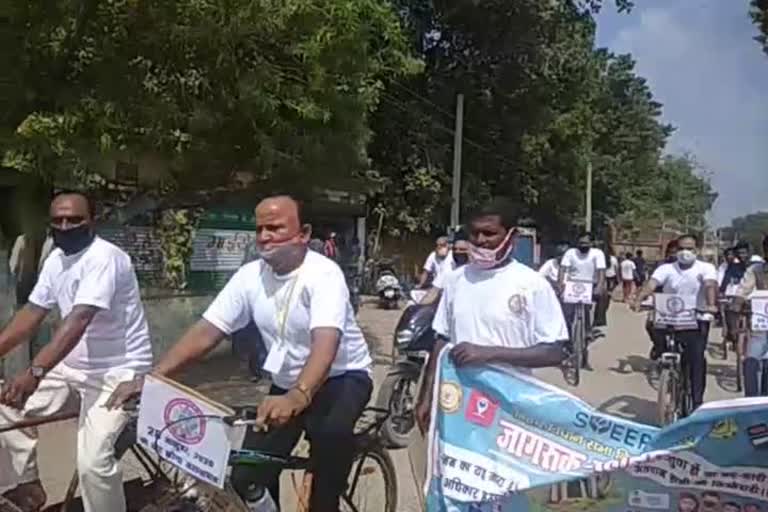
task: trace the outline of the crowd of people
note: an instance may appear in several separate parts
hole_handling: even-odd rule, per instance
[[[270,429],[247,433],[243,446],[287,457],[304,432],[310,441],[313,473],[309,510],[337,511],[353,458],[352,430],[372,394],[372,358],[350,302],[350,294],[343,271],[333,259],[339,255],[333,235],[311,251],[312,229],[303,217],[301,202],[290,196],[268,197],[256,205],[256,242],[252,257],[236,272],[202,316],[159,361],[153,361],[151,339],[132,262],[124,251],[95,235],[93,204],[82,192],[57,193],[50,206],[50,228],[53,245],[28,300],[0,334],[0,358],[30,336],[55,307],[63,317],[52,339],[23,371],[6,379],[0,394],[0,419],[9,424],[26,417],[53,414],[74,398],[79,402],[77,466],[85,512],[125,511],[121,472],[112,445],[128,419],[121,405],[141,392],[146,374],[173,377],[200,360],[224,339],[252,326],[260,333],[265,353],[257,365],[272,377],[269,396],[259,406],[257,423]],[[452,241],[441,237],[424,265],[421,283],[433,285],[432,300],[439,300],[433,326],[437,336],[434,353],[447,349],[451,359],[458,367],[480,367],[498,362],[526,372],[533,368],[559,366],[571,352],[569,326],[575,310],[560,300],[567,280],[591,284],[595,299],[593,334],[606,324],[609,295],[620,279],[640,288],[624,294],[633,307],[654,291],[697,296],[697,309],[708,315],[715,313],[719,289],[739,280],[734,293],[741,305],[753,290],[767,288],[763,263],[745,264],[749,255],[737,247],[719,282],[716,267],[697,258],[698,239],[686,234],[667,247],[667,257],[648,278],[642,252],[619,259],[584,232],[573,245],[556,243],[555,254],[537,271],[514,259],[517,219],[510,204],[498,199],[470,214],[465,234]],[[0,493],[26,510],[39,510],[47,500],[36,469],[37,434],[32,428],[0,434]],[[271,470],[237,467],[230,476],[235,490],[249,504],[263,499],[266,493],[279,504],[279,473]],[[709,317],[701,317],[702,324],[681,336],[691,363],[694,403],[703,402],[706,343]],[[429,425],[437,357],[429,358],[415,413],[422,430]],[[752,339],[747,361],[767,358],[765,333]],[[654,331],[650,329],[656,355],[663,350]],[[768,237],[762,247],[768,253]]]

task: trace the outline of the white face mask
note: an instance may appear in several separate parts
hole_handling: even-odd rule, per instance
[[[690,249],[682,249],[677,252],[677,256],[678,262],[684,265],[691,265],[696,261],[697,257],[697,251]]]

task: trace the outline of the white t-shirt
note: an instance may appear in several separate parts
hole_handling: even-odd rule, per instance
[[[606,271],[606,278],[616,278],[619,267],[618,260],[615,256],[610,256],[609,260],[610,262]]]
[[[95,306],[100,310],[93,318],[79,342],[62,362],[75,369],[101,371],[114,368],[126,368],[141,372],[147,372],[152,366],[152,353],[150,335],[141,300],[138,282],[129,256],[118,247],[96,236],[91,245],[79,253],[67,256],[61,249],[54,249],[45,261],[37,283],[29,298],[29,302],[49,310],[58,305],[62,317],[69,315],[75,305]]]
[[[437,280],[440,275],[446,271],[450,271],[456,268],[455,263],[450,252],[445,258],[439,259],[434,251],[430,253],[422,268],[433,276],[433,282]]]
[[[724,262],[720,264],[717,270],[717,277],[718,285],[721,285],[725,276],[726,271],[728,266],[728,264]]]
[[[597,270],[606,270],[606,265],[605,254],[600,249],[592,248],[585,254],[583,254],[575,248],[571,248],[565,254],[561,263],[565,270],[568,280],[573,281],[590,282],[597,283]]]
[[[538,273],[551,281],[557,283],[559,276],[559,270],[560,266],[559,263],[558,258],[552,258],[548,260],[539,268]]]
[[[446,283],[450,280],[454,280],[458,274],[462,267],[456,268],[455,267],[443,271],[436,276],[432,283],[432,286],[439,289],[445,289]]]
[[[481,270],[469,265],[459,267],[447,281],[433,323],[434,331],[453,342],[470,342],[478,345],[517,348],[526,348],[541,343],[550,343],[568,339],[568,332],[559,301],[550,284],[535,271],[514,260],[505,266],[489,270]]]
[[[707,304],[706,297],[706,290],[704,284],[707,281],[717,281],[717,273],[716,268],[712,264],[697,260],[689,269],[682,269],[678,262],[662,264],[654,271],[651,278],[662,286],[664,293],[691,296],[697,296],[697,308],[701,310],[705,308]]]
[[[621,264],[621,274],[622,280],[627,281],[634,280],[634,274],[637,268],[635,262],[631,259],[624,259]]]
[[[203,318],[228,335],[244,327],[252,320],[258,328],[268,351],[279,341],[284,323],[284,341],[288,350],[280,370],[272,376],[274,384],[284,390],[294,386],[309,357],[311,349],[311,329],[331,326],[342,333],[336,357],[332,364],[330,375],[335,376],[351,370],[369,370],[372,363],[368,348],[349,301],[349,292],[343,273],[336,263],[319,253],[308,251],[302,265],[290,274],[277,275],[262,259],[246,264],[234,275],[205,312]],[[278,320],[285,316],[285,323]]]

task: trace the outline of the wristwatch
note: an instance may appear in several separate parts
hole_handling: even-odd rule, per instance
[[[40,380],[44,377],[46,373],[46,369],[40,366],[31,366],[28,370],[33,377],[39,380]]]

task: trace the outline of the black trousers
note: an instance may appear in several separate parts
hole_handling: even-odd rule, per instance
[[[606,293],[596,298],[597,299],[595,307],[594,320],[594,327],[603,327],[607,326],[607,313],[610,307],[611,297],[610,293]]]
[[[699,322],[699,329],[676,331],[676,340],[683,346],[685,359],[688,365],[688,376],[690,380],[692,398],[694,408],[699,407],[703,402],[703,398],[706,386],[706,379],[707,363],[705,354],[708,340],[710,326],[709,322]],[[654,347],[659,355],[667,349],[664,329],[654,329],[650,332]]]
[[[243,444],[244,449],[259,450],[278,456],[289,456],[305,431],[310,444],[310,457],[313,473],[310,507],[310,512],[329,512],[339,510],[340,496],[345,492],[348,478],[354,456],[354,450],[351,441],[355,425],[371,396],[373,385],[368,373],[363,371],[353,371],[328,379],[316,393],[310,406],[301,414],[282,427],[265,432],[248,431]],[[256,484],[267,488],[275,502],[280,504],[279,468],[236,466],[232,473],[232,483],[239,495],[246,496],[250,484]],[[284,389],[272,386],[270,395],[280,395],[286,393]]]

